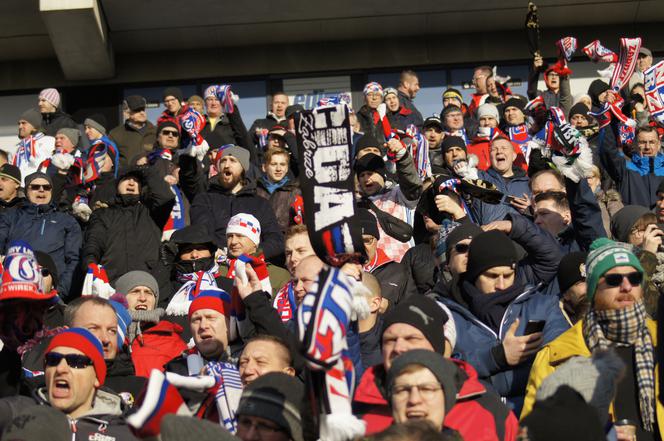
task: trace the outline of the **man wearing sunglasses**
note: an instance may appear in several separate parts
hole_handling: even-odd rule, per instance
[[[587,285],[587,296],[591,308],[576,325],[542,348],[535,359],[528,383],[522,418],[531,411],[537,390],[543,380],[567,360],[575,356],[590,357],[592,352],[598,349],[612,348],[627,367],[624,377],[618,382],[616,396],[613,402],[614,421],[626,419],[635,422],[638,440],[659,439],[662,435],[661,423],[657,424],[657,415],[661,415],[664,410],[658,399],[658,390],[655,386],[655,370],[656,322],[648,318],[643,301],[644,279],[644,270],[630,245],[603,238],[594,241],[586,261]],[[653,432],[659,427],[659,435]]]
[[[17,413],[29,406],[37,404],[50,406],[64,413],[68,418],[71,440],[103,439],[132,440],[136,439],[124,423],[122,401],[119,396],[101,388],[104,384],[107,371],[100,342],[88,330],[81,328],[70,328],[54,336],[44,354],[45,387],[37,389],[32,397],[18,396],[0,400],[0,430],[5,428]]]
[[[57,290],[64,299],[68,295],[74,271],[78,263],[82,238],[80,226],[73,217],[65,213],[56,211],[56,203],[53,199],[53,187],[51,178],[43,173],[37,172],[25,177],[26,194],[28,201],[25,205],[8,211],[0,218],[0,254],[6,254],[8,244],[15,240],[21,240],[27,242],[33,249],[46,252],[52,257],[56,264],[60,278]]]

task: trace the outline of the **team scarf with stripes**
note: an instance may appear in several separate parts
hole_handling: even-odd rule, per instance
[[[655,65],[648,69],[644,73],[644,80],[646,99],[649,111],[652,119],[662,126],[664,126],[664,61],[660,61]]]
[[[445,190],[449,190],[455,193],[458,197],[461,207],[464,211],[468,217],[473,223],[477,223],[474,216],[473,212],[470,207],[466,202],[464,197],[459,188],[461,184],[461,179],[450,179],[441,183],[438,188],[436,194],[442,194]]]
[[[231,434],[235,434],[237,430],[237,421],[236,412],[238,408],[243,388],[239,371],[236,365],[228,362],[212,362],[206,364],[204,370],[205,373],[214,377],[216,382],[214,393],[216,405],[219,417],[219,424],[228,430]]]
[[[591,61],[596,62],[602,61],[603,62],[614,63],[618,61],[618,55],[614,52],[607,48],[603,46],[599,40],[594,40],[582,49],[584,53],[588,56]]]
[[[119,170],[119,154],[116,146],[110,139],[105,136],[103,136],[93,141],[87,153],[83,178],[86,184],[96,181],[99,177],[101,173],[100,169],[103,164],[105,155],[109,155],[109,156],[113,162],[113,169],[114,177],[117,178]]]
[[[220,276],[219,266],[215,263],[208,271],[198,271],[193,273],[181,274],[178,273],[176,279],[183,284],[174,295],[166,308],[167,315],[185,316],[188,314],[189,306],[194,299],[200,292],[209,290],[218,291],[223,298],[227,298],[230,303],[230,295],[217,286],[216,278]]]
[[[597,349],[605,349],[613,347],[634,347],[635,364],[634,368],[638,387],[640,413],[644,428],[652,432],[655,422],[655,351],[651,337],[646,325],[647,315],[643,302],[639,302],[630,307],[614,310],[604,310],[598,311],[591,308],[585,316],[582,332],[588,348],[592,352]]]
[[[467,146],[471,143],[468,136],[465,128],[460,128],[462,129],[450,131],[446,130],[443,132],[445,136],[456,136],[461,137],[464,141]]]
[[[18,143],[18,147],[14,155],[12,160],[12,164],[20,168],[25,165],[29,165],[31,160],[37,156],[36,145],[38,140],[45,136],[40,132],[23,139]]]
[[[273,302],[273,306],[277,311],[283,323],[286,323],[295,317],[297,309],[297,305],[294,292],[294,282],[290,279],[277,293]]]
[[[297,136],[299,159],[301,165],[300,178],[304,208],[303,212],[304,222],[308,227],[310,240],[314,250],[320,258],[328,263],[339,266],[351,259],[362,260],[365,253],[359,226],[355,217],[354,176],[352,169],[352,136],[349,118],[349,109],[345,104],[317,108],[312,111],[304,111],[299,113]]]
[[[314,398],[311,403],[314,407],[313,412],[314,416],[320,418],[321,439],[327,439],[323,432],[340,430],[328,424],[330,417],[343,418],[352,426],[355,419],[352,412],[351,402],[355,385],[355,370],[350,354],[346,337],[352,320],[368,315],[368,305],[361,291],[362,285],[346,275],[338,268],[326,267],[321,270],[312,291],[306,294],[297,312],[298,335],[302,343],[302,351],[311,373],[310,392]]]
[[[170,188],[175,197],[174,204],[167,221],[163,229],[163,233],[169,237],[172,233],[185,227],[184,204],[183,194],[178,185],[171,185]]]
[[[414,124],[406,126],[406,133],[411,139],[409,149],[420,178],[423,181],[432,175],[429,152],[429,145],[427,140]]]
[[[250,323],[247,319],[244,303],[239,294],[237,288],[237,281],[247,282],[246,268],[248,264],[254,271],[259,279],[263,291],[271,295],[272,289],[264,256],[261,252],[258,256],[254,256],[243,254],[236,258],[227,260],[228,270],[226,277],[235,281],[231,296],[231,308],[230,327],[229,332],[233,341],[237,335],[244,339],[249,338],[252,331]]]

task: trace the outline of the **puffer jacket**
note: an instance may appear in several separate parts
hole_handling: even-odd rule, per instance
[[[162,230],[168,219],[174,203],[174,195],[165,181],[158,176],[151,167],[145,170],[146,182],[146,190],[141,200],[125,196],[117,196],[114,203],[108,207],[95,210],[91,215],[85,235],[85,244],[83,250],[83,264],[86,269],[89,263],[103,264],[111,282],[129,271],[138,270],[154,273],[158,266]]]
[[[496,395],[489,391],[479,380],[476,372],[471,365],[459,360],[452,360],[463,373],[464,382],[460,385],[456,403],[445,417],[443,426],[458,431],[464,440],[471,441],[515,441],[518,430],[518,423],[513,413],[500,400]],[[353,413],[362,417],[367,426],[366,435],[378,433],[384,430],[393,424],[392,414],[388,403],[385,398],[386,392],[384,365],[380,364],[367,369],[361,379],[353,399]]]
[[[583,319],[563,334],[540,349],[533,363],[527,385],[523,409],[521,413],[521,419],[530,413],[535,402],[536,392],[543,380],[551,374],[566,361],[575,356],[590,357],[591,355],[583,336]],[[659,369],[655,367],[655,400],[656,406],[655,410],[657,421],[664,421],[664,407],[659,398],[659,381]],[[646,323],[653,345],[657,347],[657,322],[648,318]],[[659,432],[659,439],[664,439],[664,428],[661,422],[658,426]]]
[[[519,318],[520,322],[515,335],[522,335],[529,320],[546,320],[542,335],[545,343],[549,343],[569,328],[569,324],[560,309],[557,297],[543,294],[537,287],[518,285],[513,288],[521,292],[506,308],[501,321],[498,334],[477,318],[470,310],[449,298],[444,297],[440,299],[451,311],[454,317],[457,336],[453,357],[464,360],[476,368],[480,379],[489,381],[498,394],[510,401],[517,413],[520,411],[527,381],[532,361],[527,361],[515,366],[509,366],[504,358],[504,351],[501,356],[500,347],[510,326]]]
[[[92,407],[88,412],[76,419],[69,418],[69,432],[65,435],[72,441],[105,440],[111,441],[116,440],[139,440],[131,432],[124,419],[125,413],[121,397],[111,392],[98,388]],[[47,393],[45,388],[39,388],[33,392],[32,396],[17,396],[6,398],[0,400],[0,431],[4,431],[18,414],[32,406],[39,405],[50,406]]]
[[[53,203],[46,205],[36,205],[32,203],[27,203],[22,206],[5,212],[0,215],[0,251],[4,256],[11,241],[20,240],[25,241],[35,250],[46,252],[52,257],[56,265],[60,280],[57,290],[65,296],[69,291],[74,271],[79,261],[79,255],[82,238],[81,230],[76,220],[70,215],[57,211]]]

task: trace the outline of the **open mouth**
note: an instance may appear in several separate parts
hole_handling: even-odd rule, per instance
[[[63,379],[58,379],[54,381],[54,385],[53,389],[51,393],[54,398],[64,398],[69,396],[70,392],[70,385],[68,381]]]
[[[135,310],[140,311],[144,311],[148,309],[146,304],[139,304],[135,306]]]
[[[405,416],[409,419],[424,419],[427,417],[427,413],[423,411],[419,410],[415,410],[411,411],[407,411]]]

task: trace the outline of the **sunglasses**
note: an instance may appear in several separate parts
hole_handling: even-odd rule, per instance
[[[58,366],[62,359],[65,359],[68,366],[75,369],[83,369],[94,364],[91,358],[87,356],[78,354],[63,354],[56,352],[50,352],[45,355],[45,362],[46,366],[53,367]]]
[[[30,190],[37,191],[42,189],[45,191],[51,191],[52,189],[52,185],[48,184],[30,184],[29,187]]]
[[[456,252],[460,254],[464,254],[468,252],[469,250],[469,244],[467,244],[457,243],[454,248],[455,248]]]
[[[162,130],[161,133],[162,135],[167,136],[179,137],[179,132],[171,130]]]
[[[643,280],[643,273],[635,271],[630,273],[624,274],[608,274],[604,276],[607,285],[613,287],[617,287],[621,285],[625,277],[632,286],[637,286],[641,284]]]

